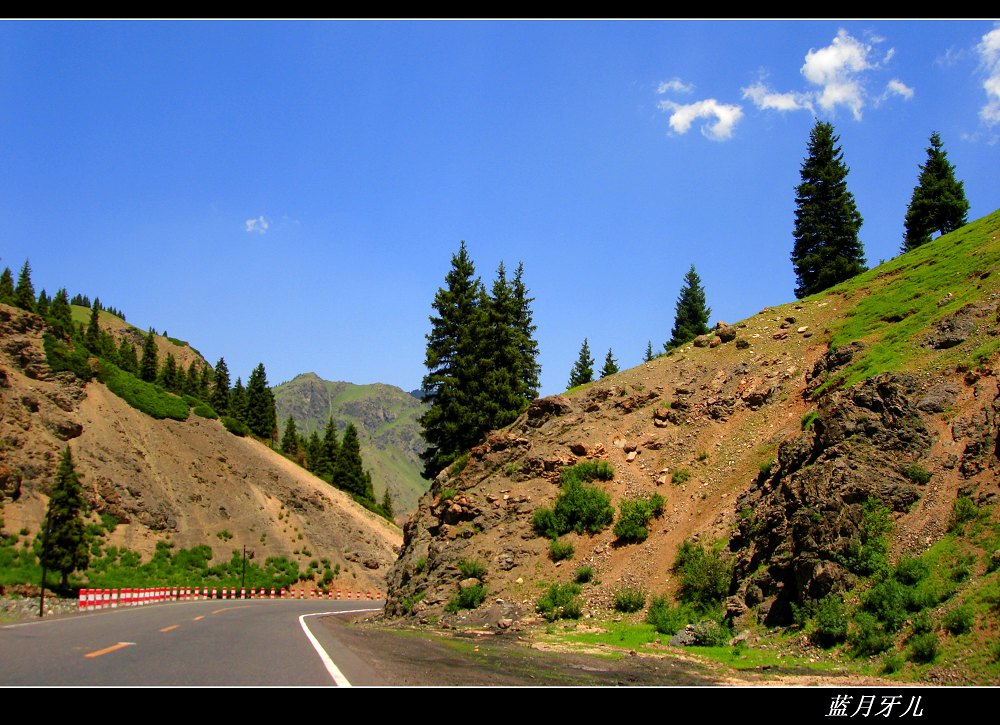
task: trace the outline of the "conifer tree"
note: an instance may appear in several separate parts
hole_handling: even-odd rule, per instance
[[[39,293],[35,308],[37,313],[38,314],[43,317],[47,317],[51,301],[48,295],[43,288]]]
[[[238,377],[229,395],[229,416],[245,424],[248,424],[247,420],[248,416],[248,401],[247,392],[242,382],[241,377]]]
[[[353,423],[349,423],[345,429],[336,461],[334,465],[333,482],[337,487],[373,504],[375,503],[374,494],[370,474],[364,470],[357,430]]]
[[[571,371],[567,389],[570,389],[593,381],[593,372],[594,360],[591,355],[588,339],[585,338],[582,344],[578,358]]]
[[[619,368],[613,356],[612,349],[609,348],[601,371],[600,372],[600,377],[604,378],[619,372]]]
[[[663,346],[668,351],[687,343],[699,335],[707,333],[711,310],[706,305],[706,295],[693,263],[685,276],[685,280],[678,297],[675,310],[675,320],[671,333],[671,339]]]
[[[247,386],[247,418],[246,422],[251,431],[258,437],[269,440],[274,438],[277,422],[274,397],[268,385],[265,370],[263,363],[259,363],[250,375]]]
[[[0,303],[10,304],[14,304],[14,285],[12,273],[9,267],[5,267],[2,273],[0,273]]]
[[[197,396],[204,401],[208,401],[212,385],[213,377],[212,370],[206,362],[200,366],[200,371]]]
[[[61,584],[64,589],[68,586],[68,576],[74,571],[82,571],[88,567],[90,554],[86,541],[83,515],[86,509],[86,502],[74,466],[68,445],[62,454],[50,495],[46,518],[47,531],[40,532],[41,560],[46,567],[61,572]]]
[[[199,380],[200,380],[197,362],[195,359],[192,359],[187,369],[182,386],[183,392],[189,395],[199,397]]]
[[[852,194],[847,188],[846,179],[849,169],[845,164],[832,123],[817,121],[810,134],[807,155],[800,168],[801,183],[796,187],[796,203],[793,251],[791,257],[797,280],[795,295],[800,298],[822,291],[854,276],[865,269],[864,251],[858,233],[863,221]]]
[[[118,350],[118,365],[124,370],[136,376],[139,371],[139,365],[138,358],[135,346],[126,338],[122,337]]]
[[[173,391],[177,389],[179,381],[178,369],[175,358],[172,353],[168,352],[159,376],[158,383],[166,390]]]
[[[386,517],[390,520],[394,519],[394,511],[392,501],[389,490],[387,485],[381,503],[381,507]]]
[[[321,440],[319,453],[322,473],[321,477],[332,479],[336,463],[340,453],[340,443],[338,439],[338,427],[332,416],[330,416],[324,430],[324,434]]]
[[[143,346],[139,369],[139,377],[146,382],[155,382],[159,371],[158,352],[152,329],[147,332]]]
[[[299,440],[295,422],[290,414],[286,421],[281,441],[281,452],[290,456],[294,456],[298,453],[299,447]]]
[[[84,343],[89,350],[96,355],[101,354],[101,329],[99,323],[100,305],[96,297],[91,310],[91,314],[84,338]]]
[[[227,415],[230,410],[230,376],[228,368],[224,358],[220,357],[215,367],[214,374],[214,385],[211,397],[210,403],[214,410],[221,416]]]
[[[457,254],[452,255],[451,268],[445,278],[446,286],[438,290],[432,305],[435,313],[430,317],[431,331],[428,335],[425,363],[427,370],[422,385],[429,408],[420,418],[427,447],[422,454],[425,478],[433,478],[459,455],[478,443],[488,428],[488,416],[480,409],[482,385],[483,362],[480,357],[483,349],[482,332],[486,326],[482,306],[482,283],[475,275],[475,268],[463,241]]]
[[[306,458],[307,468],[316,475],[320,476],[316,471],[316,466],[322,457],[321,453],[322,449],[322,443],[319,437],[318,432],[314,430],[305,442]]]
[[[485,416],[484,423],[486,430],[505,427],[515,419],[528,402],[519,396],[522,356],[518,332],[514,327],[515,305],[512,286],[507,279],[503,262],[498,265],[497,275],[489,297],[482,289],[480,305],[485,313],[485,334],[482,338],[483,349],[479,354],[483,367],[480,377],[481,384],[479,409]]]
[[[67,290],[64,287],[57,291],[52,301],[49,312],[48,319],[50,326],[55,332],[67,340],[71,336],[73,327],[72,318],[72,313],[69,303]]]
[[[540,366],[538,362],[539,349],[535,338],[536,326],[533,322],[533,315],[530,304],[535,300],[528,295],[528,291],[523,279],[524,272],[523,263],[519,262],[511,286],[513,301],[513,327],[517,336],[520,355],[517,393],[519,399],[526,405],[537,397],[540,385]]]
[[[927,159],[920,169],[917,185],[914,189],[904,222],[905,233],[901,251],[906,252],[930,241],[932,233],[946,234],[966,224],[969,205],[965,195],[963,182],[956,179],[954,166],[950,163],[938,133],[934,131],[930,138],[930,146],[926,149]]]
[[[647,347],[644,354],[643,358],[644,362],[649,362],[654,359],[654,355],[651,340],[647,342]]]
[[[36,295],[33,284],[31,280],[31,271],[29,262],[26,260],[21,269],[16,287],[14,291],[14,304],[18,307],[30,312],[35,312]]]

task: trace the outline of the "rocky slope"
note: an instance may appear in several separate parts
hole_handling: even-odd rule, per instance
[[[246,545],[261,559],[282,555],[298,561],[302,570],[310,559],[329,558],[332,565],[341,564],[341,579],[333,585],[381,588],[401,540],[399,529],[362,508],[341,493],[257,441],[232,436],[218,422],[191,415],[186,421],[155,420],[132,408],[97,381],[84,385],[70,373],[52,373],[47,366],[41,339],[44,325],[40,317],[0,304],[0,498],[5,532],[29,531],[22,538],[32,538],[40,525],[60,453],[69,444],[94,517],[101,513],[112,514],[120,523],[107,542],[149,555],[159,540],[169,540],[184,548],[204,543],[212,548],[217,559],[228,559],[231,551]]]
[[[874,497],[893,510],[892,556],[924,550],[943,535],[953,502],[960,493],[983,505],[997,498],[998,446],[996,352],[1000,248],[1000,212],[973,225],[976,237],[950,237],[818,296],[766,310],[736,325],[719,324],[712,334],[676,352],[567,394],[537,401],[514,423],[473,450],[462,472],[442,472],[404,529],[404,548],[391,574],[387,613],[424,622],[487,621],[505,627],[532,618],[535,602],[549,583],[571,581],[576,567],[591,565],[597,583],[584,588],[585,615],[607,616],[614,592],[624,586],[641,587],[651,594],[674,593],[678,583],[670,567],[684,539],[723,543],[736,567],[727,607],[735,620],[788,623],[791,602],[853,587],[853,577],[841,563],[858,537],[864,500]],[[560,468],[588,458],[608,461],[615,470],[614,480],[600,484],[616,507],[623,499],[659,493],[666,499],[663,517],[652,521],[649,539],[637,545],[618,542],[610,528],[596,535],[567,534],[576,551],[571,561],[553,562],[548,558],[549,542],[531,530],[534,510],[554,504]],[[443,613],[463,579],[458,562],[477,558],[486,564],[487,601],[476,611]],[[924,275],[921,287],[907,288],[907,277],[936,264],[935,254],[960,255],[976,270]],[[871,316],[873,321],[856,343],[830,348],[848,324]],[[906,309],[881,311],[874,304],[899,298]],[[845,388],[837,378],[873,369]],[[926,481],[912,474],[916,468],[930,475]]]
[[[429,488],[429,482],[422,477],[422,462],[419,456],[425,447],[418,419],[426,409],[426,404],[394,386],[383,384],[358,385],[324,380],[314,373],[305,373],[273,388],[281,431],[290,414],[299,432],[307,436],[316,431],[321,435],[331,415],[341,431],[351,422],[358,430],[365,467],[371,471],[377,501],[381,501],[384,492],[388,486],[397,518],[402,522],[416,507],[417,500]]]

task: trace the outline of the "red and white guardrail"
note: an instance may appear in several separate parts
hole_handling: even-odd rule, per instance
[[[184,587],[168,587],[107,589],[79,589],[78,608],[79,612],[142,606],[167,602],[240,599],[289,599],[335,599],[382,600],[382,593],[377,590],[364,592],[338,589],[318,590],[314,588],[291,590],[260,587],[259,590],[233,587]]]

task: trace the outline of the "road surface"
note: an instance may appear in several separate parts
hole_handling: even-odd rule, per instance
[[[318,618],[380,608],[381,602],[364,601],[276,600],[193,601],[101,611],[59,618],[0,626],[0,686],[333,686],[385,684],[377,674],[338,642],[331,628],[319,625]]]

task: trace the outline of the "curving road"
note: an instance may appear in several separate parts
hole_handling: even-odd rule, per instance
[[[318,617],[380,609],[371,601],[327,601],[217,600],[175,603],[103,611],[61,618],[0,626],[0,686],[337,686],[385,684],[374,671],[340,644],[329,627],[318,626]]]

